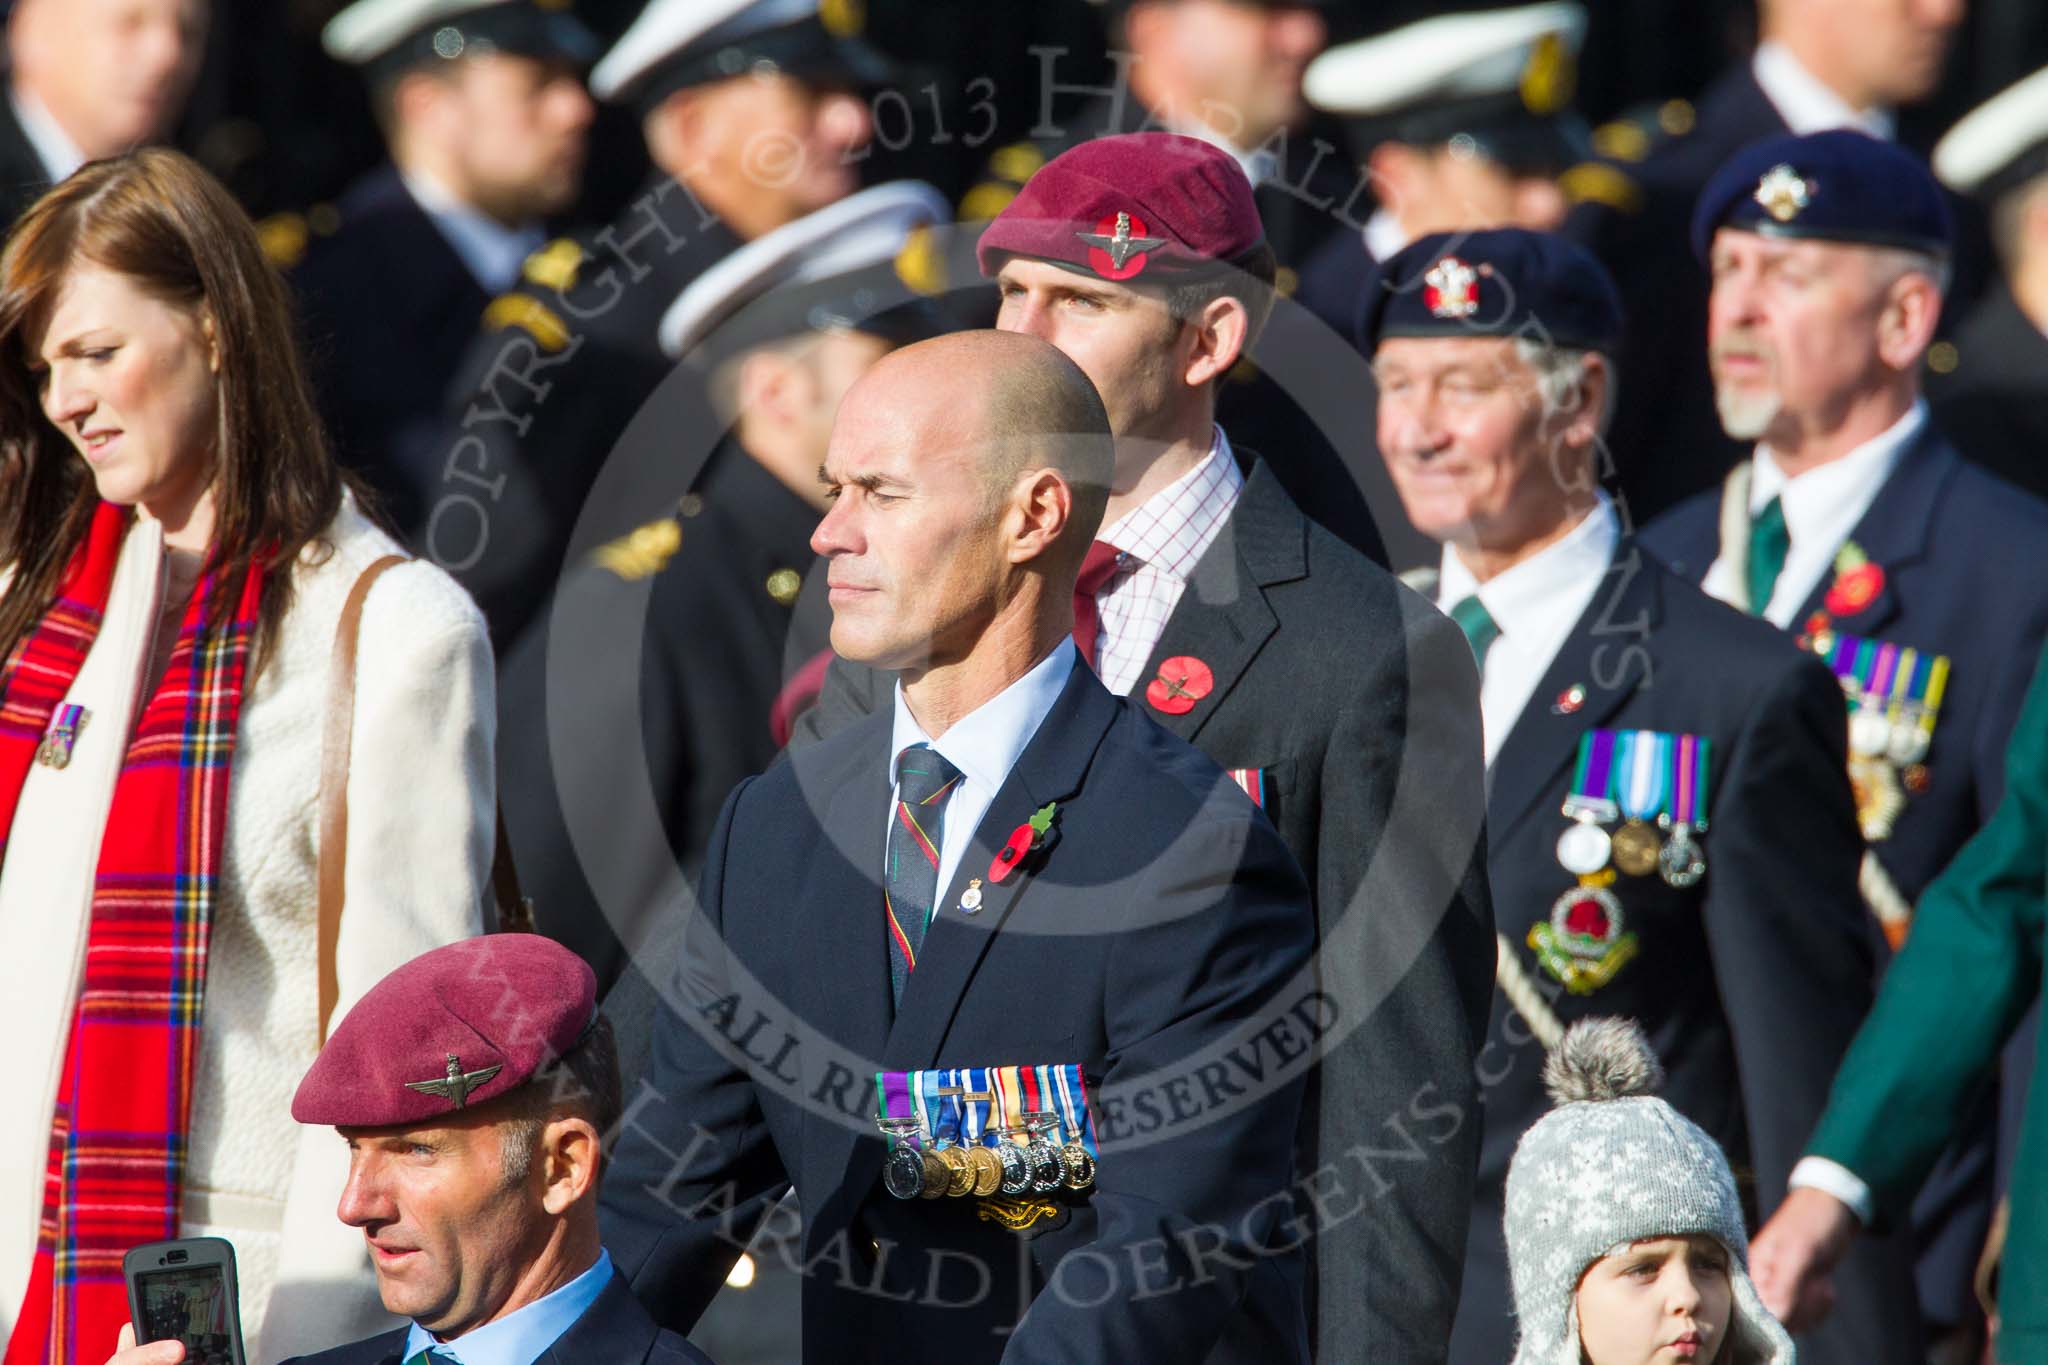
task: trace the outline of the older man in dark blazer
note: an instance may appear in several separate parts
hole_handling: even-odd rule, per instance
[[[1644,545],[1705,591],[1763,618],[1830,662],[1850,696],[1853,771],[1868,849],[1859,875],[1866,897],[1894,947],[1908,936],[1911,905],[1993,812],[2004,789],[2004,752],[2048,627],[2048,583],[2024,565],[2048,536],[2048,505],[1966,461],[1948,441],[1920,395],[1921,368],[1941,311],[1952,233],[1943,191],[1913,155],[1852,132],[1833,132],[1763,141],[1729,161],[1702,195],[1693,220],[1693,248],[1713,273],[1708,330],[1717,404],[1727,430],[1756,444],[1719,490],[1681,504],[1645,530]],[[1992,1097],[1980,1089],[1953,1152],[1922,1190],[1916,1212],[1923,1308],[1943,1336],[1975,1334],[1981,1320],[1971,1282],[1991,1216],[1995,1118]]]
[[[1815,660],[1666,572],[1639,548],[1600,484],[1595,460],[1621,318],[1615,286],[1590,254],[1556,236],[1507,230],[1423,238],[1383,264],[1361,337],[1380,375],[1379,446],[1415,524],[1445,544],[1432,589],[1480,658],[1489,785],[1489,862],[1499,934],[1499,991],[1477,1071],[1484,1093],[1485,1137],[1452,1360],[1507,1360],[1512,1345],[1502,1186],[1518,1138],[1550,1105],[1541,1085],[1544,1055],[1573,1020],[1595,1013],[1640,1021],[1668,1071],[1667,1098],[1725,1146],[1754,1206],[1776,1206],[1832,1073],[1870,1001],[1871,946],[1855,887],[1860,843],[1844,774],[1840,690]],[[1907,1259],[1875,1245],[1844,1289],[1859,1305],[1840,1319],[1838,1338],[1802,1343],[1802,1360],[1908,1360],[1913,1332]]]
[[[1309,1306],[1320,1361],[1441,1360],[1454,1310],[1478,1139],[1472,1061],[1482,1037],[1494,947],[1480,852],[1483,801],[1471,656],[1447,622],[1299,509],[1258,454],[1235,448],[1215,419],[1215,390],[1259,330],[1272,266],[1249,188],[1227,156],[1193,139],[1141,133],[1090,141],[1045,166],[982,235],[979,256],[1003,298],[997,326],[1050,340],[1078,361],[1104,396],[1118,440],[1115,486],[1076,595],[1076,641],[1107,687],[1224,766],[1257,799],[1308,876],[1317,906],[1320,985],[1353,1026],[1325,1040],[1300,1134],[1301,1213],[1315,1224]],[[887,705],[887,680],[840,662],[804,728],[816,736]],[[1148,246],[1116,258],[1119,224]]]
[[[650,1312],[685,1328],[720,1284],[758,1213],[793,1184],[803,1210],[804,1356],[812,1362],[917,1358],[957,1361],[1306,1360],[1297,1227],[1288,1207],[1292,1145],[1313,1038],[1342,1024],[1308,971],[1314,926],[1299,869],[1243,792],[1200,754],[1109,694],[1079,660],[1071,637],[1074,581],[1101,513],[1112,459],[1107,417],[1083,372],[1047,343],[982,331],[918,344],[881,361],[847,394],[823,470],[833,505],[813,540],[828,564],[835,650],[898,675],[891,706],[737,788],[712,838],[702,888],[656,1035],[652,1073],[625,1122],[605,1224],[610,1246]],[[1073,1070],[1087,1099],[1064,1107],[1073,1144],[1090,1112],[1099,1156],[1052,1185],[964,1172],[994,1158],[975,1105],[1018,1105],[933,1075],[977,1068]],[[880,1139],[873,1128],[905,1091],[943,1102],[952,1118]]]

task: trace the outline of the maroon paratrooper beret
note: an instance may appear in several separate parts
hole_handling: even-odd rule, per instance
[[[1083,142],[1042,166],[984,231],[976,250],[981,271],[992,278],[1009,255],[1040,259],[1115,283],[1210,270],[1254,247],[1265,236],[1250,182],[1240,164],[1224,151],[1202,140],[1170,133],[1145,132],[1102,137]]]
[[[292,1118],[303,1124],[375,1128],[429,1122],[512,1092],[576,1044],[596,1016],[596,985],[593,970],[572,951],[541,935],[510,932],[469,939],[430,950],[391,972],[349,1009],[302,1080],[292,1103]]]

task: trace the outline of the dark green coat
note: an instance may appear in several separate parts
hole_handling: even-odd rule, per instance
[[[2010,742],[2004,795],[1991,819],[1922,895],[1912,930],[1839,1072],[1810,1151],[1842,1164],[1870,1185],[1881,1223],[1900,1221],[1972,1096],[1998,1066],[2001,1050],[2042,990],[2048,906],[2048,665],[2037,670]],[[2037,1059],[2011,1190],[2011,1215],[2001,1278],[1998,1359],[2008,1365],[2048,1365],[2048,1081],[2041,1076],[2043,1049]]]

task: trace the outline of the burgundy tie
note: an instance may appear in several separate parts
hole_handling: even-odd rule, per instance
[[[1098,539],[1092,543],[1081,568],[1074,592],[1074,638],[1081,653],[1092,668],[1096,666],[1100,624],[1100,616],[1096,596],[1118,569],[1120,551],[1113,545]]]

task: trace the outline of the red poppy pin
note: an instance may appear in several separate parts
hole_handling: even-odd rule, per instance
[[[1867,608],[1883,589],[1885,576],[1882,566],[1867,561],[1856,567],[1837,574],[1824,600],[1825,609],[1835,617],[1852,616]]]
[[[1146,690],[1147,701],[1155,708],[1168,715],[1181,715],[1190,712],[1198,701],[1210,694],[1214,687],[1214,674],[1206,663],[1192,656],[1176,656],[1163,661],[1158,676],[1149,683]]]
[[[1019,866],[1029,852],[1046,846],[1057,810],[1057,802],[1040,807],[1028,821],[1018,826],[992,861],[985,878],[991,884],[1000,884]]]

